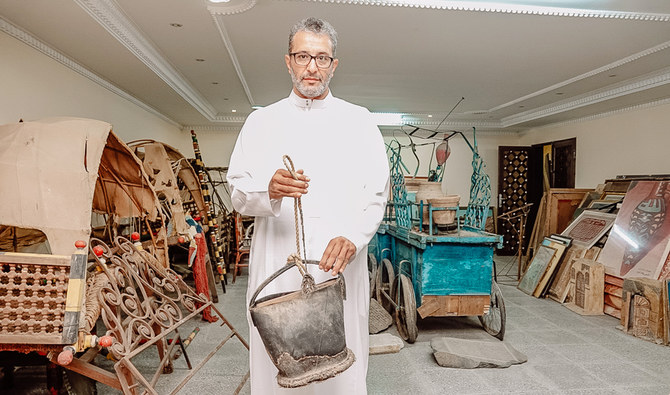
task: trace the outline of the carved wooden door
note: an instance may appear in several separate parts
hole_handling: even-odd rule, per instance
[[[528,202],[527,198],[528,190],[528,164],[530,151],[531,147],[521,146],[499,146],[498,187],[498,216],[507,212],[523,206]],[[503,236],[503,248],[496,251],[498,255],[513,255],[517,253],[519,245],[519,237],[518,232],[522,218],[518,218],[509,220],[499,220],[497,226],[497,233]],[[530,232],[524,231],[524,241]]]

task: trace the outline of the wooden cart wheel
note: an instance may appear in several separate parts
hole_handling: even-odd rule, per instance
[[[376,282],[378,269],[378,265],[376,259],[373,254],[369,253],[368,256],[368,266],[370,286],[370,298],[375,297],[376,293]]]
[[[392,295],[392,286],[395,276],[393,267],[391,263],[388,259],[383,259],[380,267],[377,272],[376,283],[376,289],[375,293],[377,301],[389,312],[393,312]]]
[[[490,305],[488,313],[478,317],[482,325],[487,332],[500,340],[504,339],[506,316],[505,307],[502,293],[498,285],[495,281],[492,281],[492,287],[490,299]]]
[[[416,303],[414,290],[411,279],[406,274],[399,274],[393,285],[395,300],[398,306],[395,316],[396,326],[401,337],[409,343],[414,343],[418,335]]]

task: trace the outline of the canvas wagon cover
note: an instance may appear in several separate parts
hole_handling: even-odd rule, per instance
[[[152,220],[156,218],[155,192],[149,187],[137,159],[123,142],[111,132],[111,124],[101,121],[77,118],[55,118],[0,126],[0,225],[42,230],[47,237],[53,254],[68,255],[74,252],[75,240],[88,240],[91,229],[91,210],[118,214],[120,216],[134,216],[138,214],[137,207],[142,207]],[[94,202],[99,169],[102,182],[108,191],[107,198],[98,193]],[[99,191],[102,184],[97,183]]]

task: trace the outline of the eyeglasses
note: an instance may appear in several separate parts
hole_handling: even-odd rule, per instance
[[[319,54],[315,56],[310,55],[306,52],[297,52],[288,54],[293,57],[296,64],[300,66],[306,66],[314,59],[317,67],[323,69],[329,68],[331,65],[334,58],[324,54]]]

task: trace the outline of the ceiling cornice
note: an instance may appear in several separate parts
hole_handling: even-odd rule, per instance
[[[112,0],[73,0],[90,15],[114,37],[178,94],[204,116],[207,120],[214,121],[217,114],[214,107],[194,88],[190,84],[162,55],[159,51],[125,15]]]
[[[237,133],[241,130],[241,126],[210,125],[185,125],[181,127],[181,131],[188,131],[193,130],[196,132],[233,132]]]
[[[257,1],[255,0],[233,0],[226,3],[219,3],[215,5],[211,4],[207,7],[211,14],[216,15],[232,15],[242,13],[252,8],[256,5]]]
[[[249,103],[252,107],[256,105],[245,77],[235,51],[224,24],[223,20],[223,16],[231,14],[211,13],[225,47],[229,55],[244,91],[247,96]],[[254,0],[253,3],[250,8],[255,4]],[[208,7],[211,11],[212,7]]]
[[[658,45],[637,53],[611,63],[580,75],[561,82],[527,95],[495,107],[487,111],[490,112],[496,111],[517,104],[521,102],[541,95],[577,82],[584,79],[592,77],[601,73],[604,73],[642,58],[670,48],[670,41],[667,41]]]
[[[558,127],[573,124],[581,123],[604,118],[621,114],[632,111],[636,111],[645,109],[670,104],[670,98],[666,98],[651,102],[625,107],[618,109],[600,113],[583,117],[553,123],[526,129],[525,129],[518,134],[523,135],[533,130],[540,130],[554,127]]]
[[[657,13],[632,12],[611,10],[598,10],[571,8],[538,6],[530,5],[510,4],[491,2],[457,1],[433,0],[297,0],[312,2],[343,4],[375,6],[421,8],[454,11],[488,12],[550,16],[598,18],[638,20],[661,22],[670,22],[670,15]]]
[[[89,70],[80,64],[50,46],[37,38],[28,32],[18,27],[0,16],[0,31],[1,31],[31,47],[65,66],[115,94],[125,99],[148,112],[175,126],[181,125],[160,112],[127,92]]]
[[[575,109],[641,91],[670,83],[670,67],[654,73],[631,79],[622,83],[598,90],[592,91],[563,101],[510,116],[502,119],[501,123],[503,127],[507,127]]]
[[[113,0],[73,0],[79,5],[130,51],[209,121],[215,123],[242,124],[246,117],[220,115],[216,110],[163,56],[123,12]],[[578,96],[548,106],[532,109],[495,121],[454,121],[445,125],[453,128],[476,127],[489,130],[509,128],[519,124],[662,85],[670,83],[670,71],[666,70],[654,75],[649,75]],[[2,30],[120,96],[174,125],[180,125],[136,98],[93,73],[23,30],[0,18]],[[516,5],[500,6],[500,3],[485,3],[497,5],[484,7],[484,3],[435,0],[395,1],[361,0],[297,0],[303,1],[380,6],[395,6],[495,12],[522,12]],[[235,0],[234,7],[208,7],[231,59],[250,104],[254,106],[254,101],[223,21],[223,16],[243,12],[255,6],[257,0]],[[670,40],[656,46],[496,107],[485,112],[492,112],[612,69],[640,58],[670,48]],[[562,12],[575,11],[565,16],[591,16],[656,21],[670,21],[670,15],[611,11],[576,10],[559,8]],[[404,114],[407,121],[420,126],[436,126],[438,121],[417,119],[410,114]],[[539,10],[526,9],[525,14],[553,15],[548,7],[535,7]],[[540,8],[548,12],[539,12]]]

